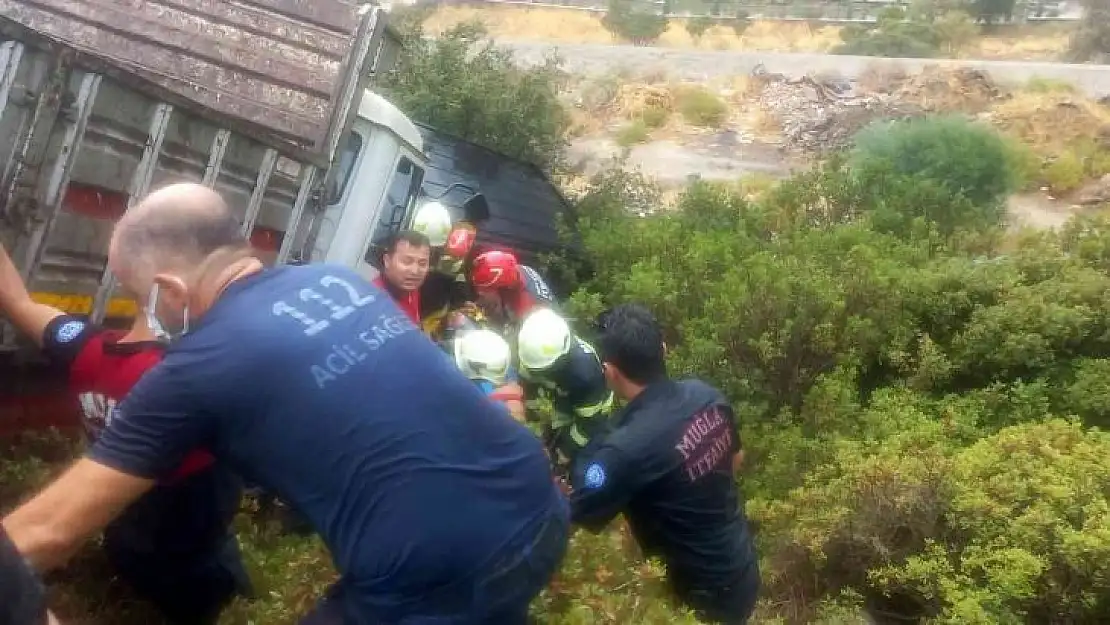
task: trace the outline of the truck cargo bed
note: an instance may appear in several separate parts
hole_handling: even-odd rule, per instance
[[[233,130],[260,139],[280,149],[324,166],[348,120],[350,97],[360,92],[378,50],[370,49],[381,41],[382,21],[362,19],[356,3],[333,0],[0,0],[0,38],[28,42],[78,56],[77,63]]]

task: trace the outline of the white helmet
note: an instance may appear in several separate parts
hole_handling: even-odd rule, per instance
[[[518,337],[518,350],[520,365],[524,370],[539,371],[548,368],[569,351],[572,344],[572,331],[566,320],[549,308],[539,308],[527,316],[522,323]]]
[[[458,367],[470,380],[484,380],[498,386],[506,383],[512,356],[509,344],[498,333],[485,329],[475,329],[463,333],[454,339],[454,357]]]
[[[452,222],[450,213],[444,205],[437,201],[432,200],[424,203],[417,210],[412,221],[412,229],[427,236],[432,247],[441,247],[446,243],[452,227]]]

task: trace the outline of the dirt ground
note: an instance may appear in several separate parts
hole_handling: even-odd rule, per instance
[[[1060,228],[1073,216],[1080,213],[1083,209],[1062,201],[1050,198],[1042,193],[1027,193],[1011,196],[1009,203],[1009,212],[1012,228],[1019,228],[1024,227],[1047,230]]]
[[[648,82],[623,82],[621,77],[582,79],[564,94],[579,121],[568,153],[571,166],[588,176],[618,158],[654,179],[665,189],[675,189],[695,178],[728,181],[747,177],[782,178],[832,150],[847,147],[856,132],[876,120],[900,118],[940,112],[959,112],[989,122],[1030,148],[1034,157],[1051,161],[1094,128],[1110,127],[1110,108],[1070,91],[1066,85],[1036,84],[1015,92],[997,86],[986,73],[976,70],[933,67],[914,75],[873,73],[856,80],[833,77],[809,76],[797,79],[770,73],[695,84],[670,82],[663,76]],[[1012,227],[1058,228],[1082,208],[1073,205],[1074,192],[1058,199],[1042,189],[1013,196],[1010,205]],[[701,89],[703,96],[719,101],[728,110],[718,124],[708,128],[689,123],[682,111],[682,94]],[[630,125],[641,124],[653,111],[665,118],[630,141],[621,135]]]

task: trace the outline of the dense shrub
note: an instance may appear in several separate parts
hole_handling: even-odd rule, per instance
[[[392,101],[413,118],[441,130],[546,168],[559,165],[570,120],[559,99],[558,90],[560,78],[557,60],[550,57],[545,63],[523,70],[513,63],[512,52],[496,46],[480,23],[463,23],[433,39],[423,37],[418,22],[406,22],[405,44],[397,69],[386,76],[382,85]]]
[[[646,123],[641,120],[635,120],[626,124],[617,130],[615,138],[618,145],[625,147],[644,142],[649,138],[650,130]]]
[[[891,173],[899,180],[912,179],[913,184],[931,187],[943,197],[933,205],[903,205],[908,211],[891,211],[891,205],[881,208],[887,219],[911,220],[922,216],[945,234],[999,225],[1004,220],[1007,196],[1017,188],[1019,181],[1015,172],[1015,158],[1007,142],[990,127],[954,115],[875,124],[861,132],[855,139],[849,164],[867,181],[888,179]]]
[[[943,52],[954,56],[980,32],[976,22],[979,9],[966,3],[919,3],[911,6],[909,11],[894,7],[882,11],[873,27],[854,25],[841,30],[841,45],[833,49],[834,54],[892,57],[927,58],[939,56]],[[990,0],[1004,2],[1013,0]]]
[[[649,304],[666,324],[673,373],[698,375],[722,387],[735,402],[747,451],[744,485],[763,553],[768,602],[764,616],[812,623],[835,608],[844,623],[863,605],[893,618],[940,623],[1096,623],[1110,619],[1106,554],[1110,547],[1109,437],[1089,427],[1108,424],[1110,357],[1110,221],[1090,217],[1061,231],[1004,240],[997,207],[1014,180],[1004,142],[973,124],[945,119],[912,123],[862,139],[847,164],[835,161],[781,183],[752,202],[734,185],[695,183],[667,210],[647,219],[630,216],[628,207],[659,195],[623,171],[601,173],[579,205],[583,240],[593,268],[569,303],[577,317],[588,317],[607,304],[634,299]],[[882,227],[892,215],[909,216],[898,229]],[[982,233],[970,246],[967,228]]]
[[[686,87],[679,90],[676,95],[678,108],[684,119],[692,125],[708,127],[719,127],[727,118],[729,110],[727,104],[714,93],[698,87]]]
[[[684,25],[686,31],[696,42],[711,28],[715,25],[715,21],[712,17],[704,16],[689,18]]]
[[[630,42],[636,45],[648,45],[655,42],[666,30],[669,22],[665,16],[653,11],[654,5],[646,5],[637,6],[636,0],[609,0],[607,10],[602,20],[603,26],[616,38]]]
[[[727,21],[737,37],[741,37],[747,30],[750,26],[752,22],[748,13],[742,9],[737,11],[735,15]]]

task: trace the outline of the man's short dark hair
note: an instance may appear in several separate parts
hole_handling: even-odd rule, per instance
[[[420,232],[413,230],[402,230],[391,235],[387,240],[384,246],[383,254],[394,254],[399,244],[404,242],[415,248],[427,247],[431,248],[430,241],[427,236]]]
[[[603,361],[615,367],[633,383],[644,385],[666,376],[665,353],[662,329],[652,313],[644,306],[637,304],[622,304],[603,312],[597,319],[598,343],[599,355]]]

